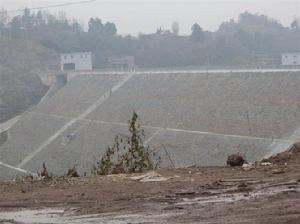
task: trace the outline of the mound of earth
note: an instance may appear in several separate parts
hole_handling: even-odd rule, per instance
[[[300,162],[300,143],[295,143],[290,149],[282,153],[280,153],[269,158],[268,161],[274,164],[299,164]]]

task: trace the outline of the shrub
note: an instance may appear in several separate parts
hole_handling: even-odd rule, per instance
[[[145,146],[143,142],[144,142],[145,135],[144,131],[141,127],[139,121],[138,115],[134,112],[130,121],[129,122],[129,136],[116,135],[113,146],[109,146],[104,155],[96,164],[92,169],[92,174],[97,175],[104,175],[124,173],[137,173],[152,170],[158,167],[160,158],[156,164],[152,159],[155,155],[154,153],[150,153],[149,146]]]
[[[69,177],[80,177],[80,176],[76,168],[76,166],[75,164],[72,168],[68,169],[66,176]]]
[[[45,162],[43,164],[43,168],[41,172],[42,173],[38,173],[38,176],[43,179],[45,180],[49,180],[53,178],[53,175],[50,173],[49,173],[47,168]]]

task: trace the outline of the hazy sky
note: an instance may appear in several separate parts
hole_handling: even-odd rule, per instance
[[[237,19],[239,13],[247,11],[254,13],[265,14],[278,20],[285,25],[288,26],[295,16],[300,17],[300,0],[96,0],[95,2],[79,5],[75,5],[51,9],[52,12],[57,12],[62,10],[66,12],[69,18],[75,18],[82,22],[86,23],[90,17],[98,17],[105,21],[110,21],[116,23],[119,34],[125,34],[129,33],[134,35],[140,32],[145,33],[153,32],[159,27],[170,28],[172,21],[178,21],[180,25],[180,33],[189,33],[192,24],[197,22],[206,30],[216,30],[222,21],[226,21],[232,18]],[[82,1],[83,0],[64,0],[60,1],[56,0],[0,0],[0,6],[10,10],[19,9],[26,7],[30,7],[45,6],[58,3]]]

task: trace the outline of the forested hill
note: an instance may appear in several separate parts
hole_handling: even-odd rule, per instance
[[[208,65],[214,66],[235,65],[266,65],[279,63],[280,54],[283,52],[300,51],[300,25],[296,20],[291,22],[291,27],[285,27],[275,20],[262,15],[251,14],[247,12],[241,14],[237,21],[232,20],[222,23],[217,31],[213,32],[203,30],[199,24],[191,24],[191,35],[179,35],[180,31],[180,24],[174,22],[169,31],[159,28],[151,34],[140,34],[138,37],[118,35],[116,25],[110,22],[104,23],[98,18],[91,18],[85,30],[81,24],[76,21],[67,19],[64,13],[60,13],[56,16],[43,11],[35,12],[25,9],[22,15],[16,16],[11,18],[3,12],[1,13],[0,26],[1,35],[13,39],[22,39],[31,40],[58,53],[65,53],[77,51],[92,51],[95,56],[95,66],[100,68],[106,65],[109,57],[113,56],[132,55],[136,57],[137,65],[143,67],[199,66]]]

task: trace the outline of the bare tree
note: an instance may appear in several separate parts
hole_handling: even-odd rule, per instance
[[[5,28],[9,21],[9,17],[7,11],[3,8],[1,8],[0,11],[0,28],[1,30]]]

